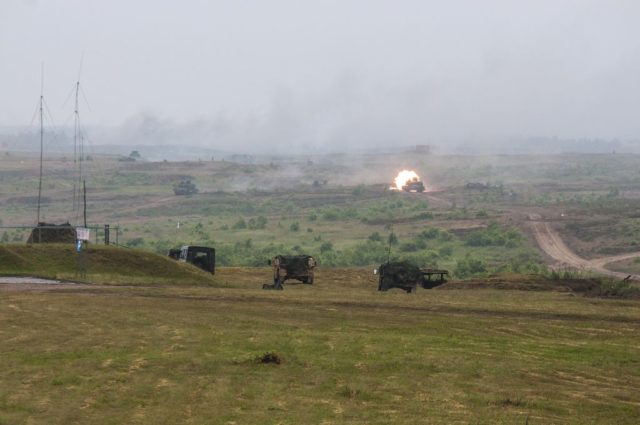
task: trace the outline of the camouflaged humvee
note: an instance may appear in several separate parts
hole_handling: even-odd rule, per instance
[[[379,280],[378,291],[387,291],[393,288],[398,288],[404,290],[408,293],[414,293],[418,286],[428,289],[438,286],[446,282],[445,275],[448,275],[448,270],[421,268],[407,261],[399,261],[395,262],[388,262],[383,264],[375,271],[379,276]]]
[[[279,290],[283,289],[283,283],[289,279],[295,279],[300,281],[305,284],[313,284],[314,280],[314,270],[317,264],[314,258],[308,255],[278,255],[268,262],[272,265],[273,271],[273,285],[267,284],[263,285],[263,289],[275,289]]]

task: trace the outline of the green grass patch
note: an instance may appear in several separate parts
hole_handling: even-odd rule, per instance
[[[34,276],[46,278],[72,280],[108,284],[166,284],[191,285],[195,284],[216,285],[215,277],[191,265],[175,261],[167,257],[139,250],[104,246],[89,246],[80,253],[76,252],[74,246],[70,244],[9,244],[0,246],[0,274],[15,276]]]

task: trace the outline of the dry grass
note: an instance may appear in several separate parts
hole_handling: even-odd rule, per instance
[[[371,269],[321,269],[313,286],[291,284],[280,292],[258,289],[270,276],[269,269],[222,269],[217,276],[227,288],[194,287],[61,289],[44,292],[0,292],[0,358],[5,366],[0,373],[0,423],[214,423],[218,424],[309,423],[526,423],[590,423],[633,424],[640,415],[640,302],[590,299],[561,292],[477,290],[422,290],[412,296],[399,291],[378,294]],[[281,363],[255,361],[267,353],[275,354]]]

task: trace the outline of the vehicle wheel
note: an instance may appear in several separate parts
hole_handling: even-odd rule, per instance
[[[274,289],[278,290],[282,290],[283,288],[284,279],[280,278],[279,279],[275,279],[274,285]]]
[[[389,285],[385,278],[380,280],[378,290],[381,291],[385,292],[388,291],[389,287]]]

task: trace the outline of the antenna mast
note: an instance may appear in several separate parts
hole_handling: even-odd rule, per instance
[[[84,54],[82,55],[77,80],[75,86],[74,122],[74,164],[77,170],[77,180],[74,184],[73,201],[73,211],[77,222],[79,218],[81,205],[81,191],[84,191],[83,199],[86,194],[84,188],[83,169],[82,165],[84,153],[83,138],[80,121],[79,110],[80,80],[84,56]],[[85,227],[86,225],[86,212],[85,214]]]
[[[39,107],[40,129],[40,148],[39,171],[39,184],[38,188],[37,211],[37,220],[36,225],[39,225],[40,221],[41,200],[42,188],[43,164],[43,148],[44,132],[43,113],[44,95],[43,97],[44,75],[44,63],[42,63],[41,68],[41,90]]]
[[[73,204],[73,209],[74,213],[77,213],[79,209],[79,196],[77,196],[80,189],[80,183],[82,179],[82,173],[81,166],[82,165],[78,166],[79,149],[78,139],[79,135],[79,104],[78,100],[79,94],[79,84],[80,86],[79,79],[76,83],[75,97],[74,116],[74,164],[77,168],[78,174],[77,180],[78,184],[74,183]]]

